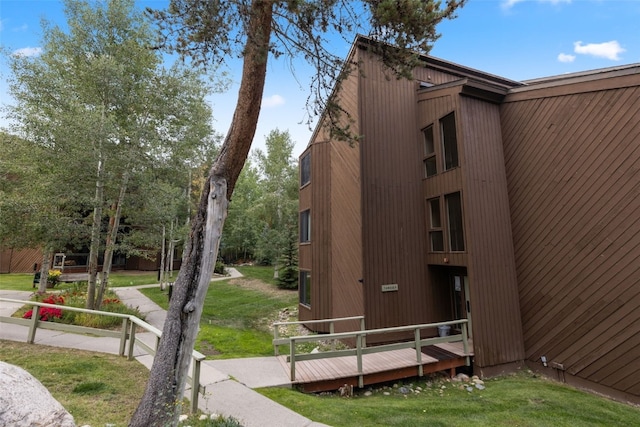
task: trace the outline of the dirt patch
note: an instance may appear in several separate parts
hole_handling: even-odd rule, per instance
[[[281,289],[274,285],[269,284],[257,279],[241,278],[237,278],[229,280],[229,284],[245,289],[255,290],[270,296],[280,296],[284,297],[289,296],[297,292],[296,290],[291,290]]]

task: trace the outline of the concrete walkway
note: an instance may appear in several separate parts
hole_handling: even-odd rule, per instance
[[[200,383],[206,388],[206,394],[199,397],[199,409],[208,414],[218,414],[237,419],[244,427],[318,427],[326,425],[311,420],[255,392],[252,388],[281,386],[290,387],[288,374],[275,357],[259,357],[253,358],[222,360],[206,360],[202,362]],[[38,329],[35,338],[35,343],[45,345],[117,354],[119,347],[119,340],[115,338],[89,336]],[[145,314],[146,321],[162,331],[166,314],[165,310],[139,292],[138,287],[112,288],[123,302]],[[0,328],[0,339],[25,342],[28,330],[26,326],[1,323]],[[32,293],[19,291],[0,291],[0,297],[27,301]],[[21,304],[0,302],[0,316],[9,316],[19,308]],[[150,369],[153,358],[137,347],[134,355],[139,362]],[[211,282],[241,276],[235,269],[229,268],[230,276],[214,278]],[[151,333],[141,333],[135,335],[146,342],[151,342],[156,339]],[[157,287],[160,285],[146,285],[140,287]],[[185,395],[189,397],[189,390],[185,390]]]

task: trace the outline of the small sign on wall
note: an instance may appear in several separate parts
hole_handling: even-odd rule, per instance
[[[383,292],[387,292],[398,291],[398,284],[384,284],[386,285],[381,285],[381,291]]]

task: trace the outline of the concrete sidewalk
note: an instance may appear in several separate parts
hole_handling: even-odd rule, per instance
[[[200,383],[206,388],[206,394],[199,397],[199,409],[208,414],[218,414],[237,419],[244,427],[318,427],[326,425],[311,420],[255,392],[253,388],[278,386],[290,388],[290,382],[286,371],[275,357],[258,357],[254,358],[223,360],[206,360],[202,362]],[[35,343],[39,344],[117,354],[119,347],[119,340],[115,338],[86,336],[42,329],[37,329]],[[139,292],[138,287],[124,287],[112,288],[123,302],[145,314],[147,322],[161,330],[167,313],[159,306]],[[26,342],[28,327],[3,323],[0,327],[0,339]],[[13,299],[28,300],[32,292],[0,291],[0,297]],[[153,358],[137,346],[134,355],[138,361],[148,368],[152,365]],[[9,316],[18,309],[21,305],[2,302],[0,306],[0,316]],[[146,343],[155,340],[154,336],[148,332],[135,335]],[[228,269],[232,278],[242,276],[234,269]],[[230,277],[219,277],[212,280],[223,280]],[[142,287],[157,287],[160,285],[146,285]],[[185,390],[185,395],[189,396],[189,390]]]

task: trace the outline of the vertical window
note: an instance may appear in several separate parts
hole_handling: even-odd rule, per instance
[[[436,198],[428,200],[429,210],[429,234],[430,250],[434,252],[440,252],[444,251],[444,243],[440,207],[440,198]]]
[[[460,192],[445,195],[445,200],[448,220],[449,238],[450,251],[452,252],[465,250],[463,227],[462,205]]]
[[[301,158],[300,163],[300,185],[301,187],[305,185],[310,182],[311,168],[311,153],[307,153]]]
[[[310,214],[310,210],[307,210],[300,212],[300,219],[299,223],[300,225],[300,242],[302,243],[306,242],[310,242],[311,233]]]
[[[455,117],[454,113],[451,113],[441,119],[440,120],[440,126],[444,157],[444,169],[448,170],[459,166]]]
[[[305,271],[301,270],[299,273],[299,302],[304,305],[309,306],[311,305],[311,271]]]
[[[433,126],[429,126],[423,130],[424,150],[424,156],[425,176],[429,177],[437,174],[436,160],[434,138]]]

